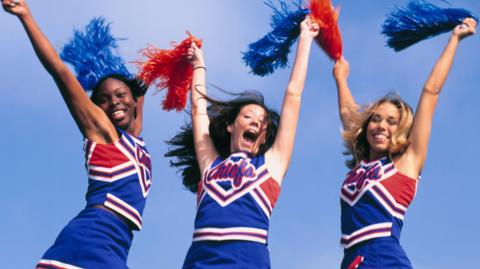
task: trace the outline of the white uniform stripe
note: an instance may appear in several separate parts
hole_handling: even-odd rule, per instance
[[[348,248],[354,245],[359,243],[370,239],[383,237],[387,237],[391,236],[391,231],[389,232],[380,232],[370,233],[367,235],[357,238],[354,240],[348,242],[348,244],[343,244],[341,245],[345,248]]]
[[[49,266],[54,266],[59,268],[70,269],[83,269],[80,267],[75,266],[65,263],[54,260],[42,259],[37,263],[37,267],[44,265]]]
[[[132,165],[132,163],[130,162],[126,162],[121,164],[110,168],[101,166],[89,165],[89,170],[93,170],[106,173],[113,173],[117,171]]]
[[[346,242],[341,244],[346,248],[347,248],[360,242],[370,239],[380,237],[386,237],[391,235],[391,231],[392,223],[390,222],[386,222],[382,223],[379,223],[367,226],[360,229],[356,231],[349,235],[343,234],[341,240]]]
[[[209,240],[216,241],[235,240],[252,241],[266,244],[268,232],[266,230],[262,229],[246,227],[217,228],[212,228],[208,227],[204,228],[196,229],[193,234],[193,241],[202,241]]]
[[[107,193],[107,199],[104,203],[105,206],[113,210],[128,219],[137,226],[140,231],[142,227],[141,221],[142,219],[140,215],[137,210],[119,198],[109,193]],[[111,203],[109,199],[113,201]],[[125,208],[129,210],[127,210],[123,209]]]
[[[89,174],[89,178],[95,180],[103,181],[108,182],[113,182],[117,180],[122,179],[126,177],[137,173],[138,172],[134,169],[133,169],[117,175],[113,177],[108,177],[96,175]]]
[[[206,195],[207,192],[204,190],[203,189],[200,197],[197,203],[197,205],[196,209],[198,210],[201,203]]]
[[[374,188],[371,188],[370,191],[374,196],[387,211],[392,215],[402,220],[403,220],[405,214],[395,210],[396,209],[398,209],[404,212],[406,211],[406,208],[400,204],[396,202],[394,198],[382,184],[376,184],[376,188],[378,188],[378,191]],[[387,202],[382,195],[382,193],[388,200]]]
[[[251,191],[250,193],[255,200],[256,202],[262,210],[268,219],[270,219],[270,212],[266,206],[265,203],[263,203],[261,199],[257,194],[255,191]],[[259,189],[258,187],[257,190]]]
[[[131,135],[130,138],[131,136],[132,140],[134,140],[135,143],[143,147],[145,146],[145,142],[139,139],[138,139],[135,137]]]
[[[266,203],[266,204],[270,210],[271,212],[273,209],[273,208],[271,204],[270,200],[266,194],[261,187],[257,187],[259,188],[256,188],[263,198]]]
[[[143,197],[147,196],[149,192],[149,186],[151,185],[151,181],[147,180],[146,184],[148,185],[146,187],[143,181],[141,173],[143,173],[136,160],[136,157],[131,154],[123,145],[123,144],[118,141],[118,142],[115,143],[115,145],[132,163],[135,167],[138,174],[139,182],[142,191]],[[122,136],[123,141],[130,147],[131,147],[130,141],[129,143],[128,140]],[[132,153],[135,154],[135,149],[130,149],[134,152]]]
[[[87,155],[86,162],[87,166],[90,162],[90,160],[96,146],[96,143],[95,142],[91,142],[91,146]],[[86,146],[88,142],[86,139],[85,143],[85,147]],[[85,149],[86,151],[86,148]]]
[[[239,235],[222,235],[220,236],[199,236],[193,239],[192,241],[196,242],[197,241],[223,241],[234,240],[249,241],[256,242],[264,244],[266,244],[267,240],[251,236]]]
[[[203,232],[225,233],[236,232],[247,232],[254,233],[267,236],[268,232],[268,231],[263,229],[248,227],[236,227],[224,228],[204,227],[206,228],[202,228],[196,229],[195,228],[194,233]]]
[[[342,235],[342,239],[348,239],[362,233],[366,232],[370,230],[377,229],[386,228],[390,228],[392,227],[392,223],[390,222],[386,222],[382,223],[379,223],[371,225],[364,227],[363,228],[356,231],[349,235],[344,234]]]

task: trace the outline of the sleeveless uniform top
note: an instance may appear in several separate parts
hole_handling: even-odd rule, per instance
[[[266,166],[264,155],[254,157],[244,152],[237,152],[224,159],[218,158],[204,172],[200,182],[197,197],[197,212],[195,222],[195,228],[192,241],[200,241],[209,240],[213,241],[238,240],[251,241],[266,244],[270,217],[280,191],[280,187],[270,174]]]
[[[341,243],[343,247],[348,248],[356,244],[372,238],[387,237],[392,236],[399,239],[403,223],[404,216],[407,209],[414,197],[416,192],[418,180],[409,177],[398,172],[389,158],[385,157],[384,158],[366,163],[362,161],[352,170],[348,173],[341,189],[341,230],[342,232]]]
[[[126,219],[134,230],[141,230],[142,224],[142,215],[151,184],[151,160],[148,152],[142,139],[130,135],[122,130],[118,129],[122,136],[115,143],[109,144],[99,144],[86,139],[84,147],[86,162],[86,167],[89,179],[88,190],[86,196],[87,204],[86,208],[96,205],[103,205]]]

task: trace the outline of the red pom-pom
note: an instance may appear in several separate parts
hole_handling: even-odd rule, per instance
[[[137,64],[139,68],[139,76],[148,86],[155,82],[155,86],[159,91],[167,87],[167,93],[165,98],[162,103],[163,109],[168,111],[174,109],[180,111],[186,107],[187,99],[187,94],[190,88],[192,82],[193,72],[193,68],[186,58],[187,52],[193,41],[200,48],[203,42],[196,38],[187,31],[188,37],[179,44],[171,43],[175,47],[170,50],[164,50],[156,48],[152,46],[142,50],[141,53],[148,59],[145,61],[138,61]]]
[[[320,46],[327,54],[332,60],[337,60],[341,58],[342,54],[342,41],[341,36],[338,25],[339,8],[334,8],[330,0],[311,0],[309,8],[311,12],[310,15],[313,20],[319,25],[320,31],[316,39],[317,42]]]

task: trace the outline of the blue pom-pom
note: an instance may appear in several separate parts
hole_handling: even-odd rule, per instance
[[[291,47],[298,37],[300,33],[300,24],[309,13],[308,9],[301,8],[301,0],[295,4],[296,10],[290,10],[284,1],[280,0],[280,8],[275,8],[269,0],[266,4],[273,9],[274,13],[271,18],[271,23],[272,31],[259,40],[249,45],[249,50],[243,54],[243,59],[246,65],[251,68],[252,72],[257,75],[262,76],[273,73],[275,69],[280,67],[284,68],[288,62],[288,57]]]
[[[387,38],[387,46],[392,48],[396,51],[402,50],[418,42],[443,33],[450,31],[458,25],[461,24],[464,19],[469,17],[474,18],[478,23],[478,18],[469,11],[464,9],[454,8],[441,8],[430,3],[424,0],[411,0],[405,8],[396,7],[393,11],[389,13],[382,27],[382,32]]]
[[[92,90],[100,79],[111,74],[116,74],[131,78],[132,74],[128,71],[122,58],[117,55],[117,39],[111,35],[110,26],[103,17],[98,18],[93,18],[86,27],[83,32],[74,29],[74,36],[63,48],[60,54],[61,58],[72,65],[77,74],[77,78],[85,90]]]

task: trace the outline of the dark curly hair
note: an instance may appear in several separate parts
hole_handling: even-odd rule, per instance
[[[237,94],[230,94],[237,97],[228,101],[219,101],[207,96],[203,96],[210,104],[207,109],[210,122],[209,130],[211,138],[220,157],[225,158],[231,154],[230,149],[230,134],[227,130],[227,126],[233,123],[244,106],[252,104],[258,105],[265,109],[266,113],[267,124],[266,139],[264,144],[260,145],[258,155],[264,154],[274,143],[277,133],[280,118],[279,114],[266,106],[264,102],[264,98],[262,94],[256,91],[247,91]],[[175,136],[166,142],[172,148],[163,156],[177,158],[169,162],[172,167],[177,167],[179,172],[181,172],[183,180],[183,185],[189,190],[195,194],[198,190],[198,183],[201,179],[201,175],[195,153],[195,147],[191,122],[187,122]]]
[[[93,89],[90,98],[96,105],[97,103],[97,94],[100,87],[103,83],[106,80],[110,78],[115,79],[121,81],[127,85],[131,92],[135,100],[139,97],[144,95],[147,91],[148,87],[143,81],[138,78],[128,78],[122,75],[116,74],[111,74],[104,77],[100,80],[97,83]]]

